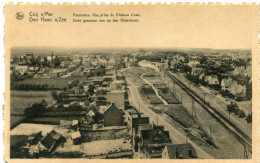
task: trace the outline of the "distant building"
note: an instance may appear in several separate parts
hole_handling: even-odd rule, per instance
[[[237,97],[245,98],[246,96],[246,86],[244,85],[239,84],[235,81],[234,81],[231,86],[229,92],[230,90],[230,93]]]
[[[225,90],[229,91],[231,87],[232,83],[232,79],[230,78],[223,78],[221,82],[221,88],[224,92]]]
[[[219,85],[219,81],[216,75],[209,75],[205,76],[205,79],[204,80],[210,85]]]
[[[241,75],[246,76],[247,74],[246,70],[244,66],[238,66],[240,67],[236,67],[233,72],[234,75]]]
[[[27,65],[17,65],[15,68],[15,74],[20,75],[26,75],[24,74],[28,73],[29,66]]]
[[[124,115],[123,111],[119,109],[112,103],[107,109],[104,113],[104,125],[105,127],[110,126],[123,126],[124,119]]]
[[[196,67],[192,67],[191,75],[196,76],[200,76],[198,75],[202,74],[203,70],[203,68]]]
[[[71,61],[67,60],[66,61],[62,61],[60,64],[61,67],[63,68],[68,67],[71,63]]]
[[[186,159],[197,158],[197,154],[196,151],[190,143],[185,143],[187,144],[174,144],[166,145],[162,153],[162,158],[165,159]]]
[[[81,142],[82,138],[81,140],[81,135],[79,131],[75,132],[74,131],[71,135],[71,139],[73,140],[73,144],[76,145],[81,143],[82,141]]]
[[[186,64],[190,67],[194,67],[198,65],[199,63],[200,65],[200,62],[196,60],[192,60],[188,62],[190,63]]]

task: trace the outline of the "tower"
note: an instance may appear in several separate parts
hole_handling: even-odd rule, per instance
[[[54,62],[53,61],[53,52],[52,50],[51,61],[51,65],[52,67]]]

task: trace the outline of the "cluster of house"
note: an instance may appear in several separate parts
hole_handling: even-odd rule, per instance
[[[205,73],[205,69],[197,66],[201,63],[198,61],[202,58],[196,58],[191,60],[190,60],[188,64],[191,69],[191,75],[199,77],[200,80],[204,80],[207,84],[214,86],[215,85],[220,86],[222,91],[228,91],[228,92],[236,97],[240,97],[245,98],[246,96],[246,87],[245,83],[241,84],[241,83],[234,79],[232,79],[232,76],[238,76],[245,77],[249,78],[248,84],[252,82],[252,67],[250,61],[247,66],[236,66],[232,64],[233,70],[234,68],[233,72],[228,72],[230,73],[229,77],[223,76],[221,80],[216,76],[218,75],[206,75]],[[223,55],[220,57],[217,55],[216,55],[207,56],[207,60],[208,62],[212,60],[215,66],[220,66],[221,62],[230,59],[230,57],[226,55]],[[248,61],[248,58],[245,58],[246,61]]]
[[[18,76],[29,75],[40,78],[46,78],[61,77],[65,75],[70,72],[72,76],[94,76],[98,74],[102,73],[102,66],[107,69],[111,69],[115,64],[120,62],[124,62],[126,67],[132,66],[136,60],[136,56],[122,57],[117,57],[111,56],[111,57],[99,55],[84,55],[86,56],[73,55],[73,57],[63,56],[55,56],[52,51],[52,54],[48,56],[44,57],[40,56],[34,56],[33,53],[28,53],[24,55],[17,57],[11,56],[11,64],[10,68],[11,72]],[[37,61],[36,65],[31,63],[32,57]],[[60,62],[57,66],[57,59]]]
[[[41,131],[30,135],[27,140],[21,147],[19,147],[21,152],[28,154],[29,157],[39,157],[43,156],[52,152],[60,145],[64,142],[64,139],[61,134],[57,132],[54,130],[52,130],[52,131],[46,134],[46,136],[43,136]]]
[[[231,77],[225,77],[221,79],[221,82],[219,79],[217,76],[218,75],[205,75],[204,71],[206,71],[202,68],[198,67],[192,67],[191,75],[194,76],[198,76],[200,80],[204,80],[207,84],[212,85],[220,85],[222,91],[227,91],[236,97],[240,97],[245,98],[246,96],[246,86],[245,84],[241,84],[236,80]],[[244,76],[249,78],[251,79],[247,82],[251,83],[252,82],[251,73],[252,73],[251,66],[247,66],[247,68],[246,68],[243,66],[238,66],[240,67],[236,67],[232,73],[232,75],[237,75]]]
[[[197,158],[197,154],[195,149],[190,143],[178,144],[174,144],[171,142],[169,132],[164,130],[164,126],[157,125],[149,123],[149,117],[143,117],[142,118],[141,113],[134,112],[136,113],[130,113],[128,117],[128,127],[132,136],[132,140],[133,156],[135,158],[149,158],[149,159],[153,158],[176,159],[186,159]]]
[[[11,72],[18,76],[29,75],[36,77],[48,78],[51,77],[57,77],[65,75],[69,72],[73,71],[73,70],[77,69],[82,62],[82,58],[80,57],[76,58],[72,58],[64,56],[55,56],[52,51],[51,55],[45,57],[41,56],[34,56],[33,53],[27,53],[26,55],[22,55],[18,57],[16,57],[12,56],[11,60],[11,64],[10,68]],[[32,59],[33,57],[36,63],[32,63]]]

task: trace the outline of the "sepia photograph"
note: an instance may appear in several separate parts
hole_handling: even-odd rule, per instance
[[[226,5],[219,6],[137,5],[133,6],[121,5],[59,5],[47,5],[43,8],[39,5],[9,5],[5,5],[6,31],[5,41],[6,51],[5,57],[6,69],[6,111],[5,140],[8,160],[27,159],[70,159],[74,158],[87,159],[247,159],[253,160],[253,139],[258,131],[256,126],[252,125],[255,120],[253,115],[258,113],[253,104],[255,98],[253,84],[253,66],[255,62],[255,45],[257,45],[257,7],[253,5],[230,6]]]

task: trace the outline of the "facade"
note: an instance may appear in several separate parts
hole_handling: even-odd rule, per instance
[[[203,71],[203,68],[196,67],[192,67],[191,75],[195,76],[199,76]]]
[[[124,114],[122,110],[118,109],[115,105],[115,104],[112,103],[107,109],[104,113],[104,125],[105,127],[110,126],[123,126],[124,118]]]
[[[221,88],[223,91],[228,90],[229,91],[231,87],[232,83],[232,79],[230,78],[223,78],[221,82]]]

